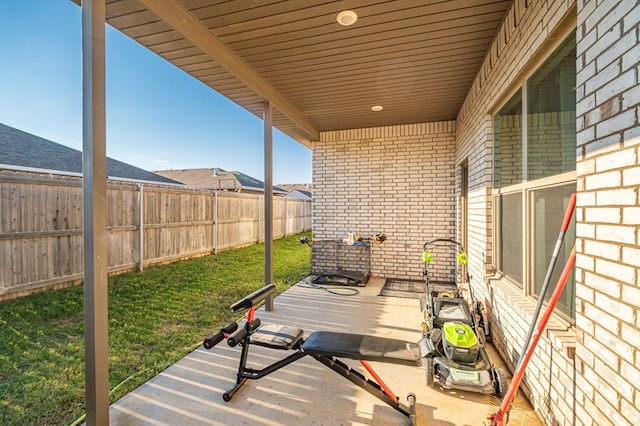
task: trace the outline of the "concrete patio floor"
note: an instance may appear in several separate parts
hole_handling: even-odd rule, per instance
[[[110,425],[150,425],[404,425],[409,423],[405,416],[310,357],[305,357],[262,379],[248,382],[228,403],[223,401],[222,394],[234,385],[240,351],[240,347],[230,348],[224,341],[211,350],[199,348],[148,382],[113,404],[110,409]],[[350,297],[334,295],[299,283],[275,299],[275,310],[267,313],[262,307],[255,314],[264,323],[287,325],[303,329],[306,335],[315,330],[323,330],[375,335],[417,341],[421,338],[419,300],[378,296],[385,280],[373,277],[365,288],[358,288],[360,294]],[[405,405],[408,392],[416,393],[416,425],[489,425],[488,416],[497,410],[500,402],[496,397],[461,391],[452,391],[425,386],[424,368],[371,362],[374,369]],[[520,396],[515,402],[508,425],[542,425],[527,402]],[[248,365],[258,369],[291,353],[252,345]],[[348,364],[364,373],[357,362],[349,360]],[[495,363],[502,364],[498,354],[492,352]]]

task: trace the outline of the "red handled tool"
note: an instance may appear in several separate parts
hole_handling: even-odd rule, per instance
[[[522,350],[521,355],[515,369],[518,370],[521,365],[524,358],[524,354],[530,344],[534,329],[539,316],[542,305],[544,302],[553,271],[555,267],[562,243],[565,235],[569,227],[573,213],[575,209],[576,199],[576,195],[575,193],[570,196],[568,205],[566,209],[564,218],[558,238],[546,273],[533,316],[532,322],[527,335],[525,339],[525,343]]]
[[[521,381],[529,361],[537,344],[560,297],[565,287],[565,285],[574,267],[576,258],[574,246],[556,287],[551,297],[548,305],[538,325],[532,341],[526,352],[524,353],[519,367],[515,373],[510,386],[503,400],[499,411],[490,417],[492,426],[504,426],[504,418],[511,405],[513,399]]]

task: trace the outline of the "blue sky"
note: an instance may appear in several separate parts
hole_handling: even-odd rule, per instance
[[[107,72],[107,156],[149,170],[219,167],[229,170],[237,170],[264,181],[262,121],[117,31],[107,26],[106,50]],[[82,150],[81,95],[81,9],[69,0],[0,0],[0,122],[76,149]],[[274,159],[273,175],[274,183],[311,183],[311,151],[289,137],[274,129],[273,145]]]

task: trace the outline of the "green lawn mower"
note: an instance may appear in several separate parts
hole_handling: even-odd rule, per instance
[[[421,305],[424,315],[423,331],[425,336],[420,342],[426,374],[427,385],[433,387],[437,379],[440,386],[446,389],[457,389],[495,395],[503,397],[507,389],[507,383],[504,371],[494,366],[485,346],[489,336],[485,313],[481,306],[475,299],[470,285],[468,287],[470,304],[464,298],[459,284],[469,283],[470,277],[467,271],[467,256],[462,245],[451,239],[435,239],[424,244],[423,251],[425,290]],[[439,259],[438,266],[434,261]]]

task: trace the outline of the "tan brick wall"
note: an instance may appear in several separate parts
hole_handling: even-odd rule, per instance
[[[536,351],[526,375],[526,392],[547,425],[640,425],[640,225],[640,78],[640,7],[635,0],[514,0],[462,107],[456,123],[438,123],[324,133],[314,147],[314,238],[343,238],[350,229],[364,234],[386,231],[391,239],[381,247],[374,247],[374,273],[387,276],[420,277],[420,244],[436,234],[456,236],[460,202],[460,165],[467,163],[469,172],[468,223],[469,266],[476,294],[491,307],[492,327],[497,346],[508,363],[513,363],[520,352],[535,302],[513,286],[492,275],[493,256],[492,155],[492,113],[504,102],[556,41],[562,28],[570,27],[577,18],[578,59],[577,110],[578,143],[576,172],[578,179],[576,295],[576,322],[570,329],[562,319],[554,316]],[[450,148],[455,134],[455,152]]]
[[[584,424],[640,425],[640,266],[640,211],[638,195],[640,180],[640,96],[639,65],[640,51],[639,36],[640,6],[635,1],[584,1],[578,13],[578,52],[577,107],[578,137],[577,162],[578,189],[577,210],[577,312],[576,316],[578,344],[577,349],[577,412],[581,417],[593,419]]]
[[[372,274],[379,276],[422,280],[422,244],[429,239],[440,237],[450,238],[454,236],[455,222],[454,171],[454,121],[367,129],[338,131],[321,133],[321,141],[313,143],[313,179],[314,189],[313,212],[313,237],[317,240],[329,239],[336,240],[345,238],[350,230],[366,237],[384,231],[388,239],[384,244],[372,246]]]
[[[493,237],[492,174],[492,114],[514,93],[526,75],[534,70],[542,55],[550,52],[553,39],[557,39],[560,28],[568,29],[575,14],[576,2],[559,0],[542,2],[515,0],[512,5],[469,93],[457,120],[456,147],[456,165],[466,161],[469,165],[469,245],[470,269],[476,294],[491,308],[491,319],[496,345],[508,364],[514,365],[522,349],[535,305],[535,299],[525,296],[521,290],[492,274],[494,261],[492,241]],[[525,389],[536,409],[546,424],[575,425],[581,422],[574,414],[574,362],[570,355],[575,344],[575,333],[563,319],[554,317],[550,325],[550,331],[541,339],[525,376]],[[474,263],[472,259],[484,259],[484,264]]]

